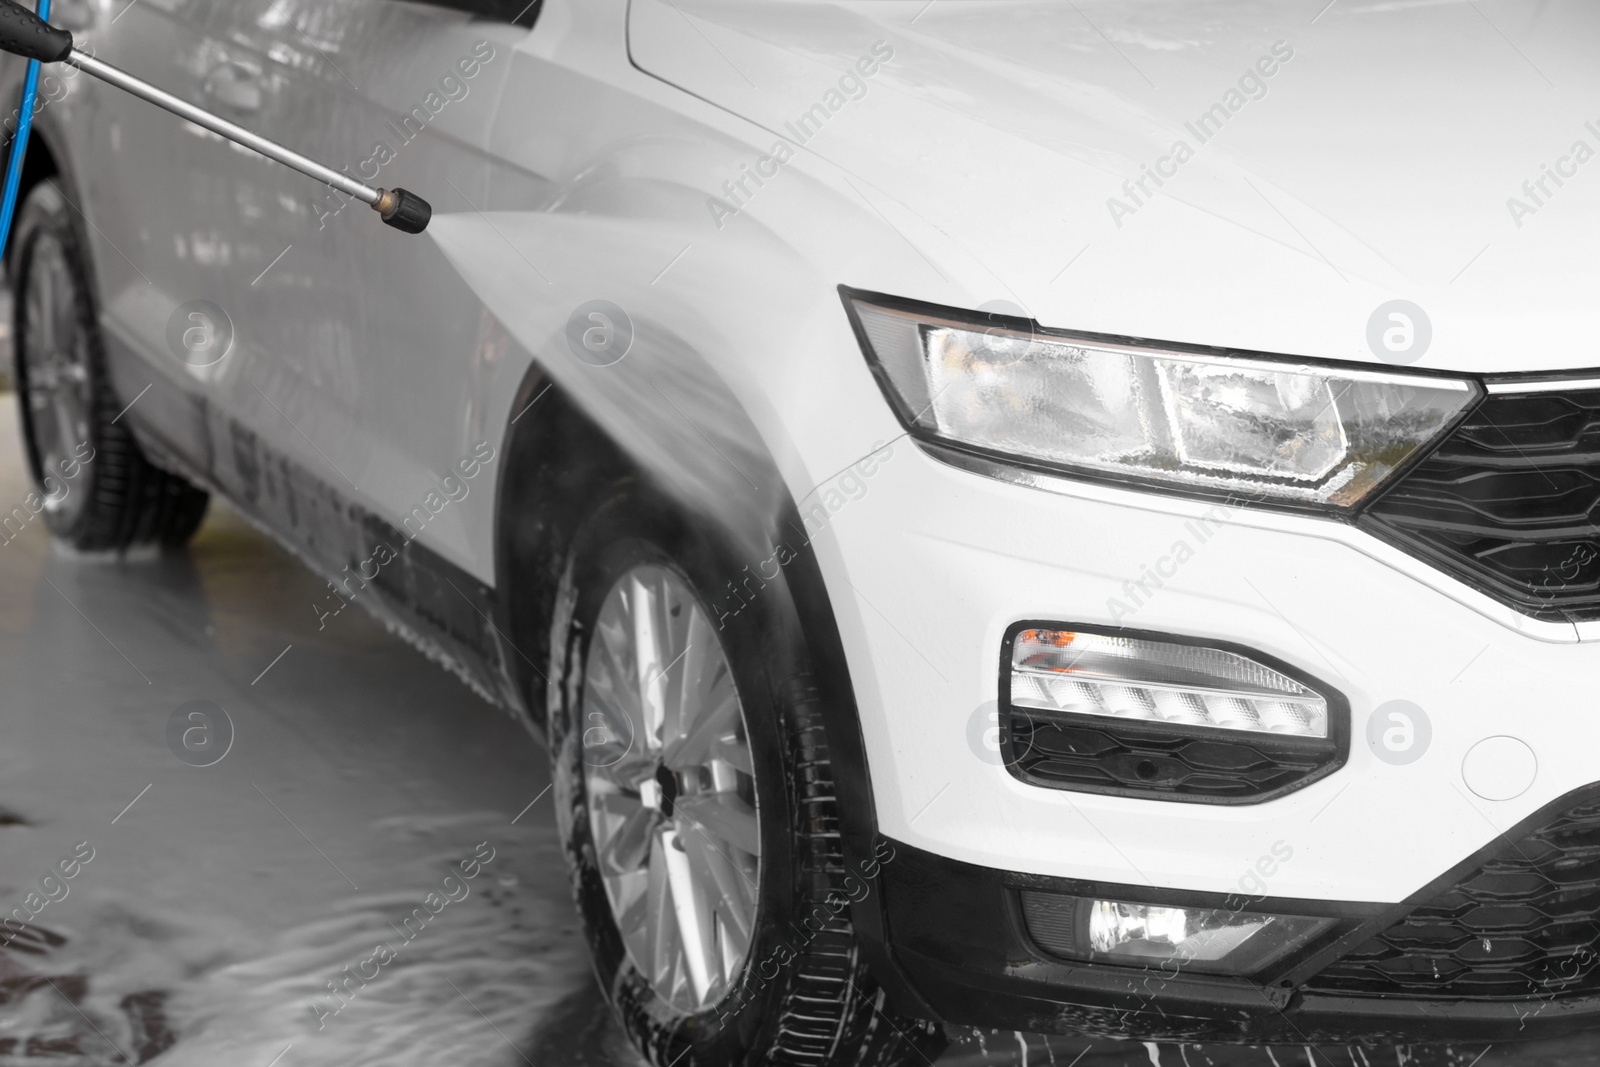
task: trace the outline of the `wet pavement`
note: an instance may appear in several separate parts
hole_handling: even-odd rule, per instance
[[[44,1063],[302,1067],[306,1065],[640,1065],[606,1012],[589,971],[554,832],[544,753],[521,724],[493,708],[359,611],[317,622],[324,583],[217,503],[188,554],[123,560],[74,559],[53,548],[38,521],[0,534],[0,913],[26,907],[34,921],[0,953],[0,1065]],[[1594,1063],[1596,1041],[1488,1049],[1243,1049],[964,1032],[939,1064],[1086,1067],[1332,1064],[1571,1065]],[[0,514],[27,495],[11,397],[0,397]],[[168,738],[199,729],[212,747],[199,758]],[[441,883],[451,869],[477,872],[453,890]]]

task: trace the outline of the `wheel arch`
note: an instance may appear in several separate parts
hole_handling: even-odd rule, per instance
[[[532,664],[549,649],[557,592],[580,524],[610,495],[651,477],[536,364],[526,372],[509,410],[520,413],[505,428],[495,512],[496,624],[501,633],[529,637],[501,657],[537,736],[543,736],[547,723],[543,680]],[[766,582],[792,604],[809,653],[822,706],[840,809],[840,830],[846,861],[854,871],[877,870],[877,827],[866,750],[844,645],[815,552],[806,539],[779,570],[780,581]],[[867,894],[852,902],[851,918],[874,976],[896,1010],[908,1015],[937,1018],[896,965],[888,950],[880,878],[872,876]],[[783,529],[803,529],[796,501],[785,490],[767,515],[751,516],[769,545]],[[712,532],[732,543],[749,543],[752,530],[727,530],[719,521]]]
[[[527,370],[510,408],[520,414],[509,420],[503,435],[494,513],[495,622],[503,641],[516,644],[501,655],[511,689],[540,737],[547,721],[542,678],[536,663],[549,648],[550,623],[562,572],[579,524],[604,498],[608,491],[639,475],[635,467],[603,431],[535,364]],[[537,400],[537,416],[530,415]]]

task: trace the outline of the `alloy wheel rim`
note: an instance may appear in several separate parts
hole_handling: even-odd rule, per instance
[[[634,966],[662,999],[684,1013],[699,1011],[720,1000],[741,971],[754,936],[761,851],[753,759],[742,708],[729,663],[705,610],[680,576],[665,567],[650,564],[633,567],[612,586],[600,610],[585,662],[582,745],[590,830],[612,914]]]
[[[61,475],[75,461],[80,446],[88,442],[90,401],[88,338],[79,321],[77,283],[61,242],[51,234],[41,234],[33,244],[23,302],[18,353],[24,362],[28,403],[45,510],[69,522],[81,505],[84,495],[68,492]]]

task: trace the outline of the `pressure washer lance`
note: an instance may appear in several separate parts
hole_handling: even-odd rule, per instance
[[[48,25],[35,14],[11,0],[0,0],[0,51],[46,63],[65,62],[104,81],[372,206],[387,224],[407,233],[422,233],[431,218],[432,207],[420,197],[401,188],[385,189],[368,186],[161,90],[109,64],[74,49],[71,32]]]

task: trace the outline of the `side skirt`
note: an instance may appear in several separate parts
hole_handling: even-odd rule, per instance
[[[260,436],[201,400],[192,401],[206,408],[205,424],[212,428],[209,470],[201,471],[185,459],[186,448],[166,437],[149,419],[129,418],[152,461],[172,468],[221,496],[252,525],[278,542],[328,583],[326,593],[307,612],[322,621],[352,604],[365,608],[385,626],[457,676],[483,698],[511,712],[525,710],[507,669],[508,655],[516,655],[494,623],[495,590],[423,544],[415,534],[354,503],[331,484],[260,440]]]

